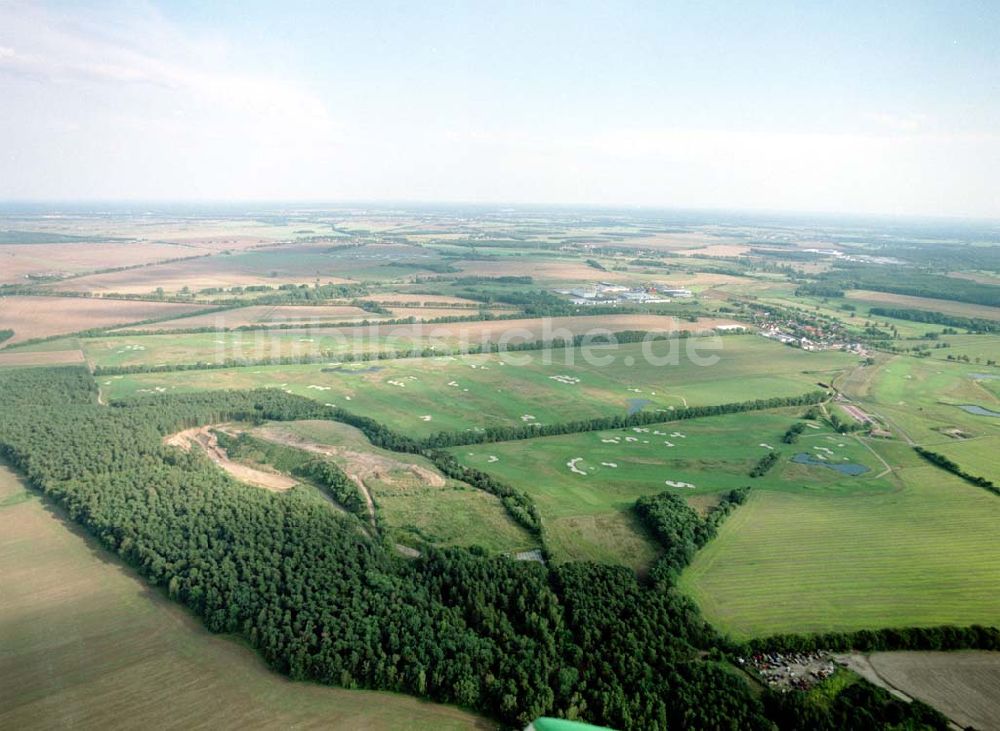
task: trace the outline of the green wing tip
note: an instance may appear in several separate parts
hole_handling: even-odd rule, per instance
[[[614,731],[606,727],[597,726],[590,724],[562,719],[542,717],[530,724],[525,731]]]

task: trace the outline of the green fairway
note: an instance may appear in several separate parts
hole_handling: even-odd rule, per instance
[[[1000,517],[1000,499],[937,468],[913,461],[916,456],[904,449],[892,458],[904,462],[897,492],[838,495],[759,490],[725,522],[718,536],[704,548],[681,578],[680,588],[695,598],[710,623],[739,638],[786,632],[810,632],[918,625],[1000,624],[1000,536],[995,529]]]
[[[894,486],[884,477],[882,464],[860,441],[822,429],[807,428],[796,445],[782,444],[781,437],[800,411],[789,409],[773,412],[747,413],[654,425],[617,431],[593,432],[535,439],[528,443],[510,442],[451,449],[461,462],[488,472],[532,495],[546,523],[550,549],[558,560],[598,560],[645,568],[656,551],[630,513],[638,497],[670,490],[697,503],[726,490],[751,484],[755,490],[775,490],[820,495],[870,494],[891,491]],[[748,473],[771,446],[784,457],[764,478],[752,479]],[[863,475],[846,476],[826,465],[861,464],[869,469]],[[811,455],[817,465],[791,463],[788,458],[800,453]],[[684,485],[673,487],[667,481]]]
[[[922,446],[952,442],[951,432],[969,436],[1000,435],[1000,418],[979,415],[967,412],[961,406],[977,406],[994,411],[1000,411],[1000,380],[977,379],[976,374],[984,373],[984,366],[950,363],[904,356],[898,356],[888,360],[871,373],[869,382],[858,389],[858,397],[876,413],[885,416],[896,427]]]
[[[523,426],[628,413],[632,409],[662,409],[666,419],[673,408],[743,401],[748,399],[801,395],[817,389],[817,381],[828,381],[834,374],[857,363],[855,357],[841,352],[806,352],[755,336],[731,336],[717,339],[719,350],[711,350],[695,339],[654,343],[653,352],[663,356],[673,347],[678,354],[678,364],[659,364],[646,360],[640,343],[593,349],[594,356],[611,359],[606,364],[588,363],[581,348],[573,348],[478,356],[401,359],[368,364],[268,366],[101,377],[99,383],[108,399],[147,393],[259,387],[279,388],[363,414],[412,435],[495,426]],[[699,365],[687,356],[687,347],[700,349],[694,355],[719,357],[712,365]]]

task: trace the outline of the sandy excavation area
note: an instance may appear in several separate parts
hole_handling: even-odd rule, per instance
[[[6,343],[11,344],[29,339],[77,332],[83,330],[182,314],[202,309],[204,305],[193,305],[169,303],[70,297],[0,296],[0,329],[13,329],[16,335]]]
[[[231,461],[226,452],[218,443],[217,439],[208,425],[185,430],[165,438],[163,443],[189,451],[193,448],[201,449],[221,468],[236,479],[247,484],[277,492],[284,492],[299,483],[285,474],[269,472]]]

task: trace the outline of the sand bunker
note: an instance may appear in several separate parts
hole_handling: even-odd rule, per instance
[[[577,467],[577,464],[583,460],[583,458],[575,458],[566,463],[566,464],[572,472],[582,475],[587,475],[587,472]]]
[[[695,485],[687,482],[680,481],[666,480],[665,483],[666,485],[677,488],[695,488]]]

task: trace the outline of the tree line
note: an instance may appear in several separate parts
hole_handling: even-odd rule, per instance
[[[984,477],[973,475],[967,472],[959,465],[944,455],[931,451],[919,446],[915,446],[914,450],[922,457],[933,464],[954,474],[959,477],[976,486],[981,487],[997,495],[1000,495],[1000,487],[996,486],[993,482]]]

